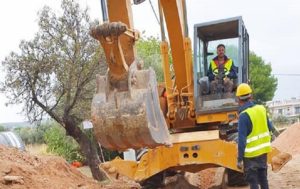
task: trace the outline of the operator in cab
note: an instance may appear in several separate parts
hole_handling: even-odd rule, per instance
[[[209,68],[207,74],[209,80],[210,86],[210,90],[211,94],[215,94],[217,91],[218,84],[222,82],[224,90],[225,93],[232,92],[234,88],[234,81],[237,77],[237,67],[234,65],[233,60],[225,55],[225,45],[220,43],[217,47],[217,56],[215,57],[211,60]]]

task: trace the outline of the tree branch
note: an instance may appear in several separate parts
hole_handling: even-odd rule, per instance
[[[34,76],[35,77],[31,79],[29,78],[31,78],[29,73],[27,72],[26,71],[27,76],[29,79],[29,81],[31,81],[33,82],[30,82],[30,86],[32,98],[32,101],[36,104],[51,117],[57,122],[61,124],[63,127],[64,123],[63,125],[63,120],[57,115],[41,102],[38,99],[36,95],[36,91],[34,90],[36,81],[37,79],[38,72],[36,71],[35,70]]]

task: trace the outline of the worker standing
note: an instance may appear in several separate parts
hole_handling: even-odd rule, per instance
[[[267,113],[265,107],[261,105],[257,105],[252,102],[252,89],[247,83],[243,83],[238,86],[236,93],[240,107],[239,113],[238,130],[238,160],[237,167],[240,169],[244,168],[245,177],[246,181],[250,184],[250,189],[258,189],[260,184],[261,189],[268,189],[267,168],[267,153],[271,151],[271,137],[270,133],[273,129],[273,127],[267,116]]]

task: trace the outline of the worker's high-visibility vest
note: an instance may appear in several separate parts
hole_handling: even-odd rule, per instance
[[[224,68],[226,69],[225,75],[228,75],[230,72],[231,68],[233,64],[233,63],[232,59],[228,58],[224,64]],[[211,67],[214,74],[214,75],[218,75],[218,63],[217,63],[213,60],[211,60]]]
[[[267,153],[271,151],[271,142],[270,144],[271,138],[270,133],[268,127],[266,109],[261,105],[255,105],[255,106],[248,108],[241,113],[247,113],[249,116],[252,123],[252,131],[247,137],[246,146],[244,156],[249,158],[254,157]]]

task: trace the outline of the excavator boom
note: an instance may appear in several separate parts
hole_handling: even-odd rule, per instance
[[[107,5],[109,22],[106,22],[101,25],[96,27],[91,30],[91,35],[99,41],[104,50],[106,58],[106,62],[109,68],[106,75],[97,77],[97,90],[92,102],[92,120],[94,127],[94,131],[96,138],[100,144],[107,148],[114,150],[125,150],[129,148],[133,148],[138,149],[144,147],[149,147],[151,148],[162,145],[170,145],[169,134],[167,124],[164,116],[160,108],[158,92],[155,72],[151,69],[145,70],[138,69],[139,62],[137,61],[135,43],[139,37],[139,33],[133,29],[133,24],[130,0],[108,0]]]

